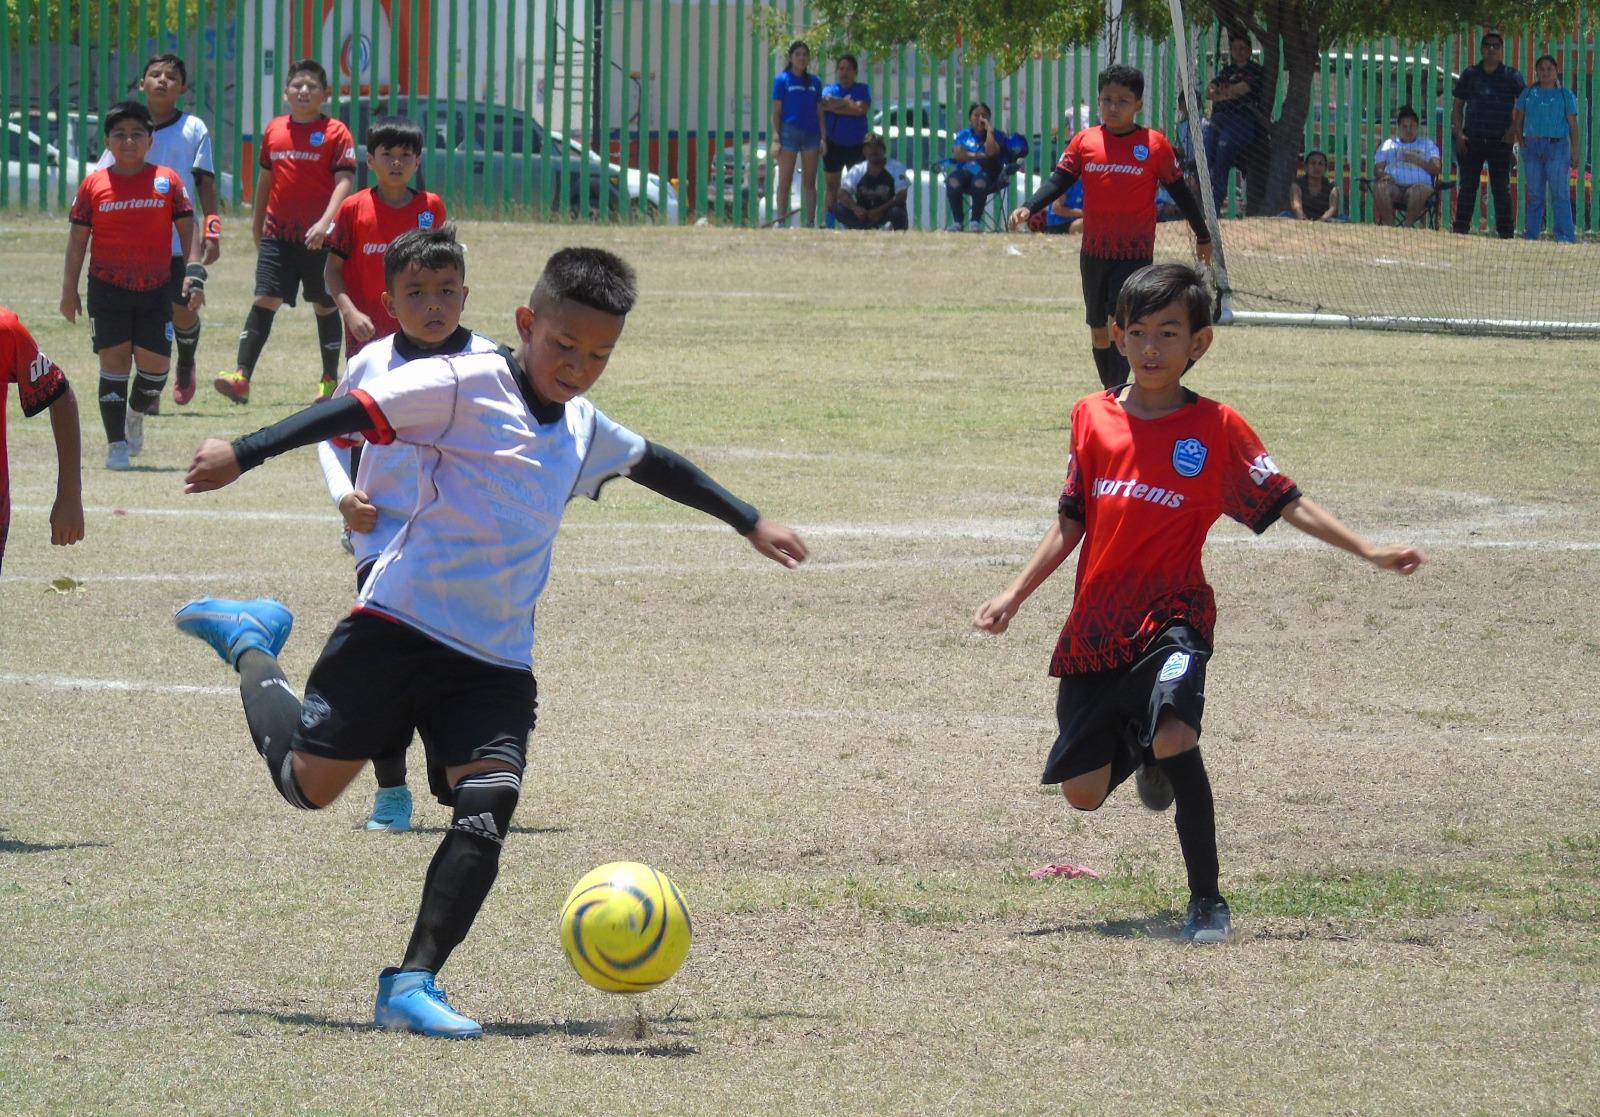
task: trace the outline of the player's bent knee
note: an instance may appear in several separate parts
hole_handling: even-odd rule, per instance
[[[1156,759],[1168,759],[1198,747],[1198,733],[1192,726],[1180,720],[1168,710],[1164,715],[1161,723],[1152,739],[1151,747]]]
[[[337,760],[305,752],[296,751],[291,754],[293,778],[301,797],[309,809],[320,810],[332,804],[365,766],[367,762]]]
[[[1096,810],[1103,804],[1110,791],[1111,768],[1109,766],[1063,781],[1061,785],[1062,794],[1071,807],[1077,810],[1088,812]]]

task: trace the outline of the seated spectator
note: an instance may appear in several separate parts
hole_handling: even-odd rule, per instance
[[[1030,216],[1028,227],[1033,232],[1054,235],[1080,235],[1083,229],[1084,199],[1083,183],[1080,178],[1064,194],[1039,213]]]
[[[966,199],[970,196],[972,203],[971,231],[982,231],[982,221],[989,197],[998,183],[1005,154],[1005,135],[993,127],[991,110],[985,103],[977,102],[969,106],[969,126],[957,134],[952,159],[955,165],[946,175],[946,193],[951,215],[948,231],[961,231],[966,225]]]
[[[1279,216],[1310,221],[1337,221],[1340,217],[1340,189],[1328,178],[1329,162],[1327,155],[1319,150],[1313,150],[1305,157],[1305,170],[1291,186],[1290,208]]]
[[[1418,135],[1419,121],[1416,111],[1408,104],[1398,109],[1396,121],[1399,134],[1384,141],[1376,154],[1376,177],[1372,186],[1377,223],[1387,226],[1394,221],[1397,209],[1404,201],[1405,211],[1401,226],[1412,226],[1421,218],[1435,189],[1435,183],[1442,166],[1440,150],[1432,139]]]
[[[910,185],[909,173],[901,162],[887,158],[884,140],[875,132],[865,138],[862,145],[864,161],[851,166],[842,175],[837,202],[832,213],[838,223],[849,229],[877,229],[888,223],[896,232],[908,229],[907,197]]]

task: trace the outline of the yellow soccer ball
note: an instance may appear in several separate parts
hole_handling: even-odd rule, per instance
[[[559,922],[562,946],[567,959],[582,979],[599,990],[620,993],[641,993],[664,983],[679,969],[690,948],[693,935],[689,913],[680,892],[665,875],[642,863],[617,861],[592,870],[573,887],[563,906]]]

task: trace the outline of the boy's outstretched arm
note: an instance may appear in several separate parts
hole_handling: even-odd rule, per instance
[[[973,622],[976,628],[997,635],[1004,633],[1021,606],[1073,551],[1084,536],[1084,524],[1062,514],[1050,527],[1033,554],[1015,580],[1006,590],[983,603],[976,612]]]
[[[1427,558],[1419,548],[1405,546],[1376,546],[1349,529],[1330,512],[1309,498],[1302,496],[1286,505],[1280,513],[1281,518],[1297,529],[1321,541],[1354,554],[1380,569],[1391,570],[1402,575],[1411,575]]]
[[[674,451],[647,441],[644,456],[627,472],[630,479],[669,499],[704,512],[727,523],[747,539],[760,554],[792,570],[807,558],[807,548],[797,533],[787,526],[762,517],[754,507],[734,496],[698,467]]]
[[[229,442],[213,438],[205,439],[197,450],[185,479],[185,493],[207,492],[226,486],[246,471],[281,453],[327,440],[334,437],[373,429],[374,420],[359,396],[352,395],[315,404],[271,426]]]
[[[71,545],[85,538],[84,517],[81,494],[81,445],[78,407],[69,384],[50,406],[50,417],[57,458],[57,487],[55,500],[50,513],[51,541],[54,545]]]

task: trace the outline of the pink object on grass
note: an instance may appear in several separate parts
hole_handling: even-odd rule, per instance
[[[1065,877],[1069,879],[1084,877],[1098,879],[1102,875],[1087,866],[1067,863],[1048,864],[1030,873],[1030,877],[1037,880],[1052,877]]]

